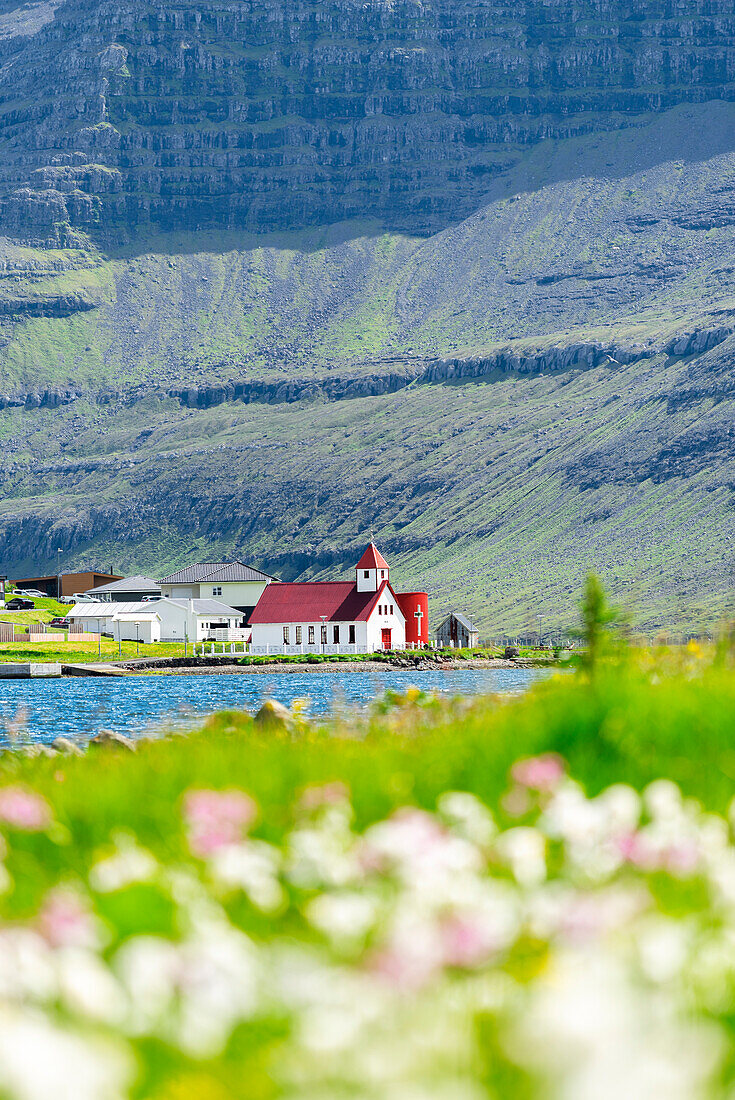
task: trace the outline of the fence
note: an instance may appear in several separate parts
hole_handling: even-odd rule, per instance
[[[0,644],[6,643],[29,644],[27,643],[41,644],[64,643],[67,639],[66,634],[57,628],[53,628],[44,623],[24,623],[18,624],[6,622],[0,622]],[[95,633],[87,632],[78,624],[68,630],[68,642],[98,641],[99,635]]]
[[[187,647],[193,656],[225,656],[229,655],[236,656],[244,656],[249,652],[250,648],[248,644],[244,642],[217,643],[213,641],[196,643],[187,643]]]

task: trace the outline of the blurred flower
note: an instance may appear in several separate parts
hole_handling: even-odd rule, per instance
[[[266,912],[276,911],[285,902],[285,893],[278,877],[282,857],[277,849],[261,841],[246,841],[239,844],[230,844],[218,848],[211,854],[209,866],[216,880],[226,886],[240,888],[245,891],[254,905]]]
[[[41,831],[49,827],[51,823],[51,812],[47,802],[39,795],[34,792],[19,786],[9,786],[0,789],[0,822],[15,828],[30,832]]]
[[[496,851],[502,860],[508,864],[516,880],[523,886],[531,886],[542,882],[546,876],[546,862],[545,858],[546,840],[542,833],[532,827],[515,827],[499,835],[496,844]]]
[[[186,794],[184,804],[184,815],[187,827],[189,845],[193,854],[204,857],[225,845],[235,843],[241,839],[255,819],[257,812],[256,804],[247,794],[238,790],[217,791],[213,790],[192,790]]]
[[[102,859],[92,866],[89,873],[89,882],[93,889],[103,893],[116,891],[132,883],[150,880],[158,870],[158,863],[150,852],[138,845],[134,837],[120,832],[116,837],[116,851],[110,856]]]
[[[308,786],[302,792],[300,800],[300,806],[307,811],[312,811],[321,807],[349,801],[349,790],[345,783],[337,781],[325,784]]]
[[[50,891],[44,899],[38,921],[40,932],[53,947],[71,946],[78,947],[93,947],[97,945],[98,936],[89,904],[85,902],[78,892],[69,888],[59,887]]]
[[[533,790],[545,792],[552,791],[564,777],[564,764],[560,756],[550,753],[517,761],[511,769],[511,777],[515,783]]]

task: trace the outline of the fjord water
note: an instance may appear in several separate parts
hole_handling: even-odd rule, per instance
[[[289,705],[296,699],[309,698],[308,713],[321,715],[340,705],[364,706],[387,690],[405,691],[410,685],[445,694],[471,694],[483,692],[522,692],[546,672],[535,669],[477,669],[409,671],[387,669],[376,672],[172,675],[114,679],[69,677],[53,680],[0,680],[0,744],[11,745],[10,727],[21,729],[22,735],[38,742],[52,742],[57,735],[86,740],[103,727],[133,738],[191,724],[218,710],[243,709],[254,712],[267,696]]]

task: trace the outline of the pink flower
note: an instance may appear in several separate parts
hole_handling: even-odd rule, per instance
[[[54,947],[74,946],[83,947],[94,946],[96,939],[95,930],[91,916],[80,897],[70,889],[57,888],[47,894],[38,918],[41,934]]]
[[[256,817],[257,807],[253,800],[245,793],[237,790],[218,791],[210,790],[195,790],[187,793],[184,805],[184,814],[187,826],[190,850],[197,856],[206,857],[218,849],[241,840]]]
[[[640,870],[645,871],[651,871],[659,869],[661,865],[660,853],[656,849],[644,835],[638,832],[624,833],[616,839],[616,843],[621,856],[628,862]]]
[[[511,769],[511,777],[518,785],[537,791],[550,792],[554,790],[564,776],[564,765],[562,759],[555,754],[550,753],[517,761]]]
[[[15,828],[31,832],[41,831],[47,828],[51,822],[51,811],[45,800],[36,793],[17,786],[0,787],[0,822]]]
[[[486,924],[477,917],[459,914],[453,914],[442,922],[441,933],[444,961],[448,965],[458,967],[472,967],[481,964],[498,946]]]
[[[349,800],[349,788],[339,780],[321,785],[313,785],[305,788],[301,796],[301,807],[309,812],[324,806],[342,803]]]

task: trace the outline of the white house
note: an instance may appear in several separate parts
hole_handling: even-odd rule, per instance
[[[249,617],[265,589],[274,579],[260,570],[236,561],[237,562],[201,563],[190,566],[164,577],[159,582],[162,596],[177,599],[215,599],[240,612],[243,627],[249,622]]]
[[[163,598],[154,602],[119,603],[111,602],[86,602],[75,605],[66,616],[72,624],[82,624],[87,631],[112,634],[115,639],[149,641],[202,641],[210,639],[225,641],[243,639],[243,632],[239,627],[242,615],[226,604],[215,600],[199,599],[175,599]]]
[[[184,641],[184,637],[191,642],[217,638],[221,640],[233,640],[237,637],[242,637],[242,632],[239,628],[242,617],[241,613],[220,601],[211,599],[184,599],[162,598],[153,605],[161,621],[161,641]],[[143,604],[144,608],[150,612],[151,604]]]
[[[114,640],[138,641],[149,644],[160,642],[161,638],[161,622],[160,617],[156,612],[143,612],[139,611],[131,613],[120,613],[111,620],[111,627]]]
[[[266,586],[250,619],[252,630],[251,653],[346,653],[404,649],[406,645],[406,611],[402,603],[403,594],[396,594],[390,584],[389,565],[372,542],[355,567],[355,581],[333,582],[279,583]]]

